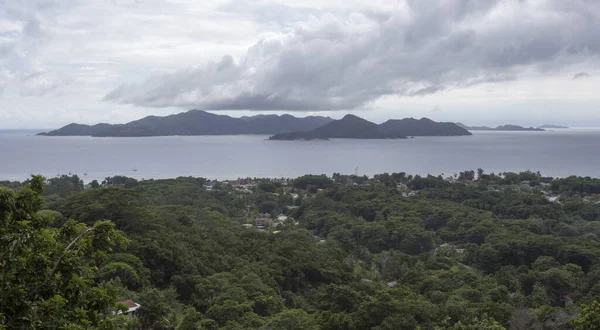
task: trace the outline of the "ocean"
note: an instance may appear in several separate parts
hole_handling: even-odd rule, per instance
[[[488,173],[526,170],[539,171],[548,176],[565,176],[574,175],[600,177],[600,129],[562,129],[543,132],[474,132],[474,136],[448,137],[421,137],[403,140],[371,140],[337,139],[326,141],[268,141],[266,136],[239,135],[235,136],[183,136],[128,138],[56,137],[35,136],[36,131],[0,131],[0,180],[24,180],[32,173],[51,177],[61,174],[77,174],[87,182],[96,179],[101,180],[108,176],[121,175],[143,179],[185,176],[204,177],[212,179],[235,179],[239,177],[295,177],[305,174],[330,174],[334,173],[368,175],[389,172],[401,172],[424,175],[428,174],[450,176],[461,171],[482,168]]]

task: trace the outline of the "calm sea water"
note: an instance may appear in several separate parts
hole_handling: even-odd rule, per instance
[[[88,181],[114,175],[124,175],[139,178],[167,178],[181,176],[199,176],[215,179],[234,179],[240,177],[294,177],[309,173],[330,175],[335,172],[352,175],[357,167],[360,175],[402,171],[413,174],[443,174],[447,176],[463,170],[482,168],[489,172],[532,170],[541,171],[544,175],[559,176],[578,175],[600,177],[600,129],[570,129],[542,132],[475,132],[474,136],[456,137],[425,137],[403,140],[362,140],[338,139],[327,141],[267,141],[265,136],[220,136],[121,138],[61,137],[36,137],[32,131],[0,131],[0,180],[23,180],[34,172],[48,177],[69,173],[78,174]]]

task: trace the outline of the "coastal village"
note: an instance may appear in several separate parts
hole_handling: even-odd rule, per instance
[[[311,192],[306,189],[300,189],[293,186],[293,180],[284,178],[276,179],[247,178],[234,180],[209,180],[205,187],[208,191],[230,187],[230,193],[239,194],[251,194],[260,191],[260,184],[266,181],[282,186],[278,192],[273,192],[274,196],[281,194],[288,195],[295,204],[287,206],[279,214],[269,214],[263,213],[247,219],[248,223],[243,224],[244,228],[277,234],[279,226],[298,224],[291,215],[299,206],[295,202],[299,199],[307,199],[314,198],[321,189]],[[525,180],[517,184],[505,184],[491,183],[487,185],[487,191],[501,192],[507,189],[544,196],[549,202],[560,204],[561,195],[553,191],[551,183]],[[342,185],[365,186],[384,183],[379,177],[370,178],[366,176],[348,175],[339,175],[335,182]],[[422,189],[411,189],[411,185],[403,182],[393,182],[396,188],[405,198],[418,197]],[[595,203],[600,203],[600,194],[582,197],[584,202]],[[477,185],[481,182],[465,180],[464,183],[468,185]],[[445,179],[449,181],[457,181],[456,175]],[[455,248],[456,253],[461,254],[466,250],[459,248]]]

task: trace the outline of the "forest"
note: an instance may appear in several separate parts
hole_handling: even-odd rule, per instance
[[[316,330],[373,329],[600,329],[600,179],[585,177],[551,178],[535,172],[488,173],[481,169],[461,172],[449,177],[385,173],[371,177],[348,175],[308,175],[293,179],[242,178],[231,182],[189,177],[141,180],[120,176],[87,183],[75,175],[47,179],[37,175],[24,182],[0,181],[0,329],[312,329]],[[118,302],[130,299],[141,306],[133,317],[124,316],[129,308]]]

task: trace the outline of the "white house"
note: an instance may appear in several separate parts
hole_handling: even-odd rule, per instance
[[[141,306],[142,305],[136,303],[129,299],[129,300],[120,301],[117,303],[127,306],[128,308],[127,312],[123,313],[127,318],[132,318],[136,316],[137,312],[137,311]],[[122,311],[118,311],[117,314],[122,314]]]

